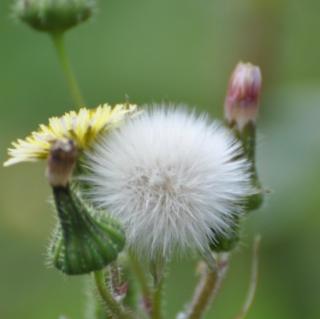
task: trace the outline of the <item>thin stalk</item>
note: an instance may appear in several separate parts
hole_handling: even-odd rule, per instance
[[[247,296],[240,312],[236,317],[235,319],[244,319],[248,313],[253,303],[256,291],[258,279],[258,275],[259,257],[258,259],[261,236],[260,237],[259,235],[255,237],[253,248],[252,264],[251,269],[251,274],[248,292],[247,291]]]
[[[79,107],[84,106],[85,103],[80,90],[75,76],[73,71],[71,67],[70,61],[66,51],[64,40],[64,33],[62,32],[52,33],[51,35],[53,43],[57,53],[58,57],[60,63],[65,77],[68,85],[69,91],[74,103]]]
[[[100,295],[106,306],[111,313],[114,318],[119,319],[127,319],[131,318],[131,316],[125,312],[121,306],[113,297],[111,293],[108,289],[105,282],[105,278],[103,270],[98,271],[94,272],[94,277],[97,288]]]
[[[189,310],[187,313],[187,319],[198,319],[202,318],[205,312],[213,301],[217,294],[220,288],[228,267],[228,255],[224,253],[217,261],[216,269],[214,270],[210,269],[207,264],[203,264],[202,274],[201,278],[197,287]]]
[[[159,257],[155,259],[151,262],[150,267],[151,274],[153,278],[153,287],[151,305],[151,319],[161,319],[163,318],[162,309],[162,305],[163,289],[165,278],[166,260],[159,256]]]
[[[142,291],[143,303],[145,309],[147,313],[150,313],[151,309],[151,294],[152,296],[151,290],[149,286],[147,277],[145,272],[138,259],[129,252],[130,261],[132,266],[133,271],[138,281]]]
[[[163,285],[163,279],[162,279],[156,284],[152,297],[152,301],[151,318],[154,319],[162,319],[162,303]]]

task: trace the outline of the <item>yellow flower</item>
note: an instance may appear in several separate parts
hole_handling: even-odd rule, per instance
[[[77,112],[73,111],[66,113],[61,117],[53,117],[49,119],[49,125],[41,125],[37,131],[33,132],[23,140],[19,139],[12,143],[12,147],[8,151],[9,158],[3,165],[8,166],[18,163],[28,161],[34,161],[47,158],[52,145],[56,140],[72,140],[76,145],[79,150],[87,149],[100,133],[117,126],[128,115],[135,113],[137,108],[136,105],[126,104],[119,104],[112,108],[109,104],[105,104],[93,109],[82,108]]]

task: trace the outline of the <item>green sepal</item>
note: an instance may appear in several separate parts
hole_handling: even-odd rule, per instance
[[[15,15],[30,26],[39,31],[50,32],[63,32],[87,20],[92,14],[95,9],[95,1],[89,0],[17,0],[13,9]]]
[[[220,252],[228,252],[234,249],[237,245],[240,239],[240,221],[239,217],[235,216],[233,216],[233,225],[231,229],[229,230],[227,234],[217,234],[213,232],[212,240],[210,242],[210,249],[215,252],[219,253]]]
[[[125,237],[123,229],[117,222],[106,215],[98,214],[88,207],[75,191],[71,190],[69,186],[65,187],[53,187],[54,198],[59,219],[59,224],[58,229],[50,250],[50,255],[51,263],[59,270],[69,275],[75,275],[84,274],[100,270],[113,261],[117,259],[119,252],[121,252],[125,244]]]
[[[237,126],[231,126],[235,135],[237,139],[239,139],[242,145],[244,152],[244,154],[248,160],[251,166],[249,171],[251,175],[251,185],[254,191],[254,194],[250,196],[246,199],[245,208],[245,212],[248,212],[259,209],[263,203],[264,199],[264,192],[261,185],[258,175],[256,167],[256,158],[255,160],[256,152],[256,126],[254,122],[249,122],[243,127],[241,131],[238,130]]]
[[[251,185],[255,191],[255,193],[247,198],[245,205],[245,210],[246,212],[250,212],[256,210],[261,207],[264,201],[264,192],[258,179],[255,169],[252,173]]]

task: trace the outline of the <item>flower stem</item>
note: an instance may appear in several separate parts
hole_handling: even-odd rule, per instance
[[[132,268],[135,275],[141,287],[142,293],[144,310],[148,313],[150,314],[151,310],[151,292],[145,272],[139,261],[133,254],[129,252],[129,255]]]
[[[52,40],[55,48],[65,77],[67,82],[70,93],[74,103],[79,107],[86,105],[82,96],[77,82],[74,74],[72,70],[71,66],[66,50],[64,40],[64,32],[51,33]]]
[[[226,272],[228,267],[228,254],[223,254],[217,261],[216,269],[214,270],[210,269],[207,264],[203,264],[202,274],[201,278],[197,287],[189,310],[187,314],[187,319],[198,319],[202,318],[205,312],[214,299],[218,292],[220,288]]]
[[[160,282],[156,284],[152,297],[152,303],[151,318],[154,319],[161,319],[162,317],[162,302],[163,284],[163,280],[162,278]]]
[[[110,292],[106,286],[104,273],[103,270],[98,271],[94,272],[94,277],[97,288],[100,295],[106,306],[111,313],[114,318],[119,319],[127,319],[131,318],[122,308],[120,304],[115,300]]]
[[[153,278],[153,287],[151,305],[151,319],[161,319],[163,318],[162,311],[162,301],[163,289],[165,278],[165,271],[167,262],[160,256],[151,262],[150,267],[151,274]]]
[[[253,303],[256,291],[258,279],[258,273],[259,259],[258,257],[261,238],[260,235],[257,235],[254,240],[253,249],[252,263],[251,270],[251,274],[249,286],[246,299],[240,312],[236,317],[236,319],[244,319],[248,313],[252,304]]]

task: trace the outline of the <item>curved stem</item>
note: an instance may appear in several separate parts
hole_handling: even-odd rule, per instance
[[[106,287],[105,278],[103,270],[98,271],[94,272],[94,277],[97,288],[99,293],[105,304],[112,314],[116,319],[128,319],[130,318],[128,314],[123,310],[119,303],[115,300],[110,292]]]
[[[220,288],[226,272],[228,267],[228,255],[224,254],[217,261],[216,269],[214,270],[210,269],[207,264],[203,264],[202,275],[199,283],[197,287],[189,310],[186,317],[188,319],[198,319],[202,318],[205,312],[214,299],[218,292]]]
[[[247,296],[240,313],[236,316],[236,319],[244,319],[248,313],[252,304],[253,304],[254,299],[256,291],[258,279],[258,270],[259,262],[258,258],[260,242],[261,240],[261,236],[257,235],[254,240],[253,249],[252,263],[251,270],[251,274],[248,292],[247,291]]]
[[[77,82],[74,74],[72,70],[70,62],[65,48],[64,38],[64,34],[63,32],[60,32],[56,33],[52,33],[51,35],[62,69],[67,82],[70,93],[74,103],[79,107],[86,105],[82,96]]]

